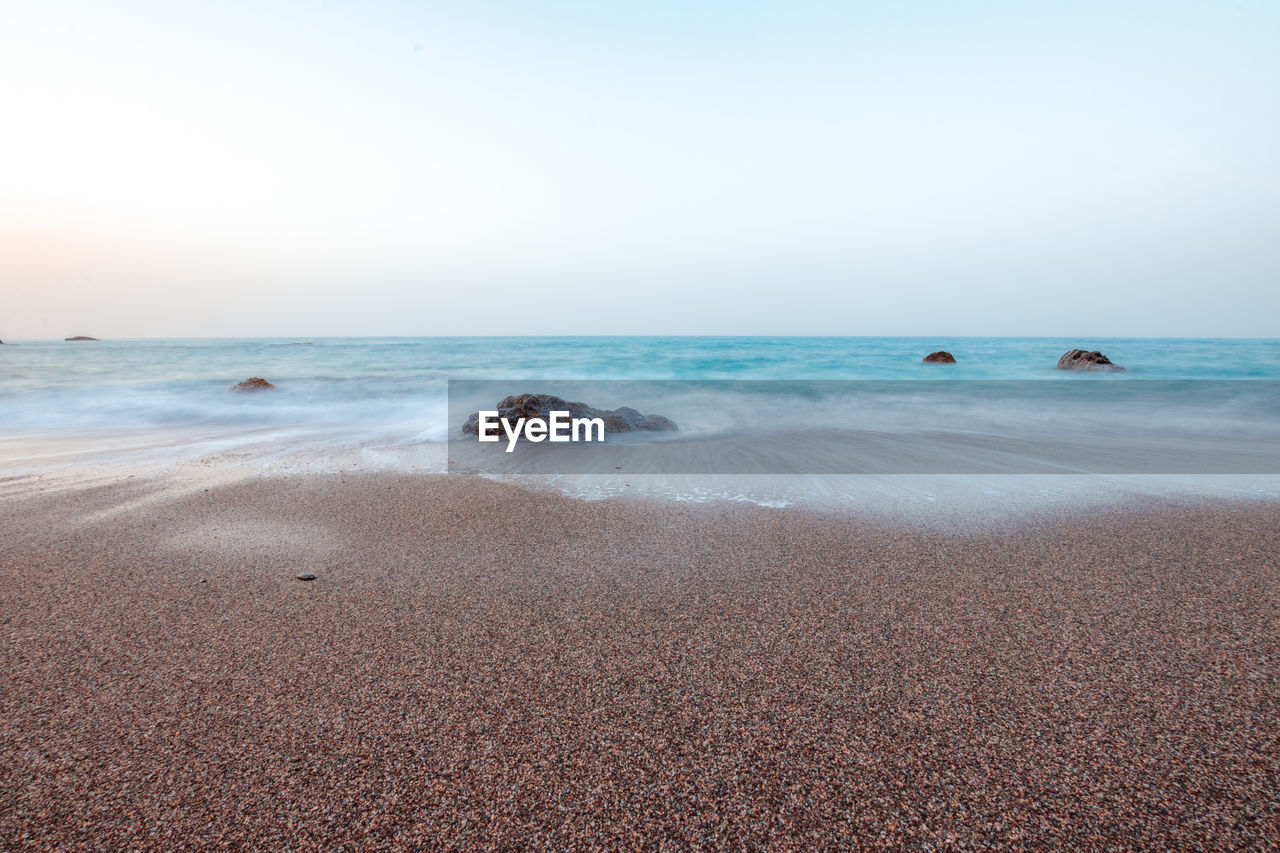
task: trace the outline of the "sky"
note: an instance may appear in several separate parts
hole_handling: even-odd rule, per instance
[[[1280,337],[1280,5],[1273,0],[1125,2],[592,2],[74,2],[9,0],[0,6],[0,338],[521,334],[1020,335]]]

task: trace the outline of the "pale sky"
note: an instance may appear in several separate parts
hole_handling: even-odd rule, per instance
[[[0,12],[0,339],[230,335],[705,334],[1280,336],[1280,5],[1274,1],[1049,3],[570,2],[346,3],[7,2]]]

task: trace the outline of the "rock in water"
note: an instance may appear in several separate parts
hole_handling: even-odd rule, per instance
[[[1057,365],[1057,369],[1087,371],[1114,371],[1123,370],[1124,368],[1111,362],[1108,357],[1097,351],[1087,351],[1079,349],[1074,349],[1062,355]]]
[[[506,418],[513,424],[520,418],[548,418],[551,411],[568,411],[570,418],[602,418],[606,433],[617,433],[633,431],[671,431],[679,429],[670,419],[660,415],[644,415],[631,407],[621,407],[615,410],[599,410],[580,402],[568,402],[556,396],[544,394],[522,394],[505,398],[497,404],[498,418]],[[462,427],[464,434],[479,434],[479,414],[474,412]]]
[[[229,390],[236,392],[266,390],[276,388],[273,384],[262,378],[256,377],[251,377],[243,381],[230,387]]]
[[[303,581],[312,581],[317,579],[317,575],[313,573],[306,572],[295,575],[297,579]]]
[[[63,340],[67,341],[99,341],[99,339],[93,337],[83,336],[76,336],[72,337],[68,337]]]
[[[936,351],[925,356],[922,360],[925,363],[940,363],[953,364],[957,362],[952,354],[946,351]]]

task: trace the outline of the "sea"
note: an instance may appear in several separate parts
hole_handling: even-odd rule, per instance
[[[965,428],[1016,441],[1029,423],[1067,437],[1108,431],[1132,436],[1173,421],[1220,448],[1247,441],[1250,452],[1280,444],[1280,339],[912,337],[434,337],[426,338],[133,339],[74,342],[7,340],[0,347],[0,477],[16,478],[123,461],[171,464],[224,456],[275,474],[306,470],[369,469],[426,472],[448,471],[446,443],[458,434],[457,411],[450,415],[450,381],[510,382],[510,393],[549,393],[617,381],[629,394],[654,383],[640,398],[584,400],[598,406],[630,405],[677,419],[683,441],[725,439],[749,441],[753,432],[772,434],[773,448],[802,441],[807,426],[814,435],[861,429],[930,433],[992,411],[999,396],[999,416]],[[693,469],[677,483],[668,475],[661,490],[673,499],[736,497],[767,505],[786,505],[815,489],[775,477],[759,496],[738,480],[700,481]],[[1145,405],[1139,413],[1046,410],[1042,392],[1117,381],[1142,390]],[[1060,355],[1073,348],[1099,350],[1125,369],[1112,373],[1078,373],[1055,369]],[[902,390],[941,383],[978,391],[949,397],[944,408],[927,395],[904,409]],[[565,489],[584,497],[607,497],[637,486],[579,479]],[[268,393],[231,393],[229,387],[249,377],[263,377],[277,387]],[[1275,493],[1270,461],[1262,462],[1247,493]],[[946,349],[958,360],[954,365],[924,364],[924,354]],[[825,390],[798,410],[793,402],[807,382]],[[868,407],[868,394],[897,388],[894,398]],[[1250,389],[1244,405],[1236,393],[1224,404],[1221,388]],[[1249,473],[1247,457],[1222,473]],[[801,473],[827,474],[817,460]],[[888,467],[885,476],[922,473]]]

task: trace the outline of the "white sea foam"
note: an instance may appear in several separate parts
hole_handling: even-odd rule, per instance
[[[881,454],[898,440],[896,462],[911,462],[913,448],[934,448],[949,465],[1016,464],[1001,442],[1039,434],[1123,442],[1173,428],[1196,441],[1195,452],[1274,446],[1280,415],[1273,382],[1240,383],[1235,396],[1197,397],[1214,389],[1193,384],[1168,389],[1166,398],[1117,399],[1105,418],[1085,416],[1062,395],[1074,387],[1113,386],[1117,378],[1068,376],[1052,368],[1061,351],[1083,342],[994,339],[931,341],[904,339],[531,339],[317,340],[313,346],[276,346],[287,341],[192,341],[8,344],[0,352],[0,477],[12,488],[34,481],[221,471],[230,476],[292,476],[309,473],[374,472],[440,473],[446,470],[446,439],[457,432],[463,411],[449,412],[445,380],[450,377],[513,377],[501,393],[550,392],[606,409],[625,405],[676,419],[680,432],[611,438],[613,446],[640,459],[651,443],[665,443],[702,469],[671,467],[625,474],[568,473],[554,465],[503,479],[587,499],[638,497],[690,503],[751,503],[765,507],[818,506],[856,513],[883,506],[940,513],[971,505],[991,512],[1159,494],[1275,498],[1275,477],[1209,476],[1008,474],[895,474],[892,466],[877,474],[832,474],[833,432],[853,429],[896,437],[872,446]],[[1128,341],[1109,342],[1101,347],[1128,368],[1122,379],[1280,379],[1280,343],[1272,341]],[[1039,380],[1059,401],[962,394],[928,396],[906,382],[856,389],[836,380],[938,379]],[[789,475],[737,475],[723,459],[747,450],[787,461]],[[226,387],[253,374],[277,383],[276,392],[233,394]],[[919,356],[941,346],[956,352],[961,364],[942,368],[919,365]],[[487,389],[474,403],[489,408],[497,401]],[[639,384],[595,382],[629,377],[645,380]],[[737,379],[784,380],[747,385]],[[676,382],[715,379],[716,384]]]

